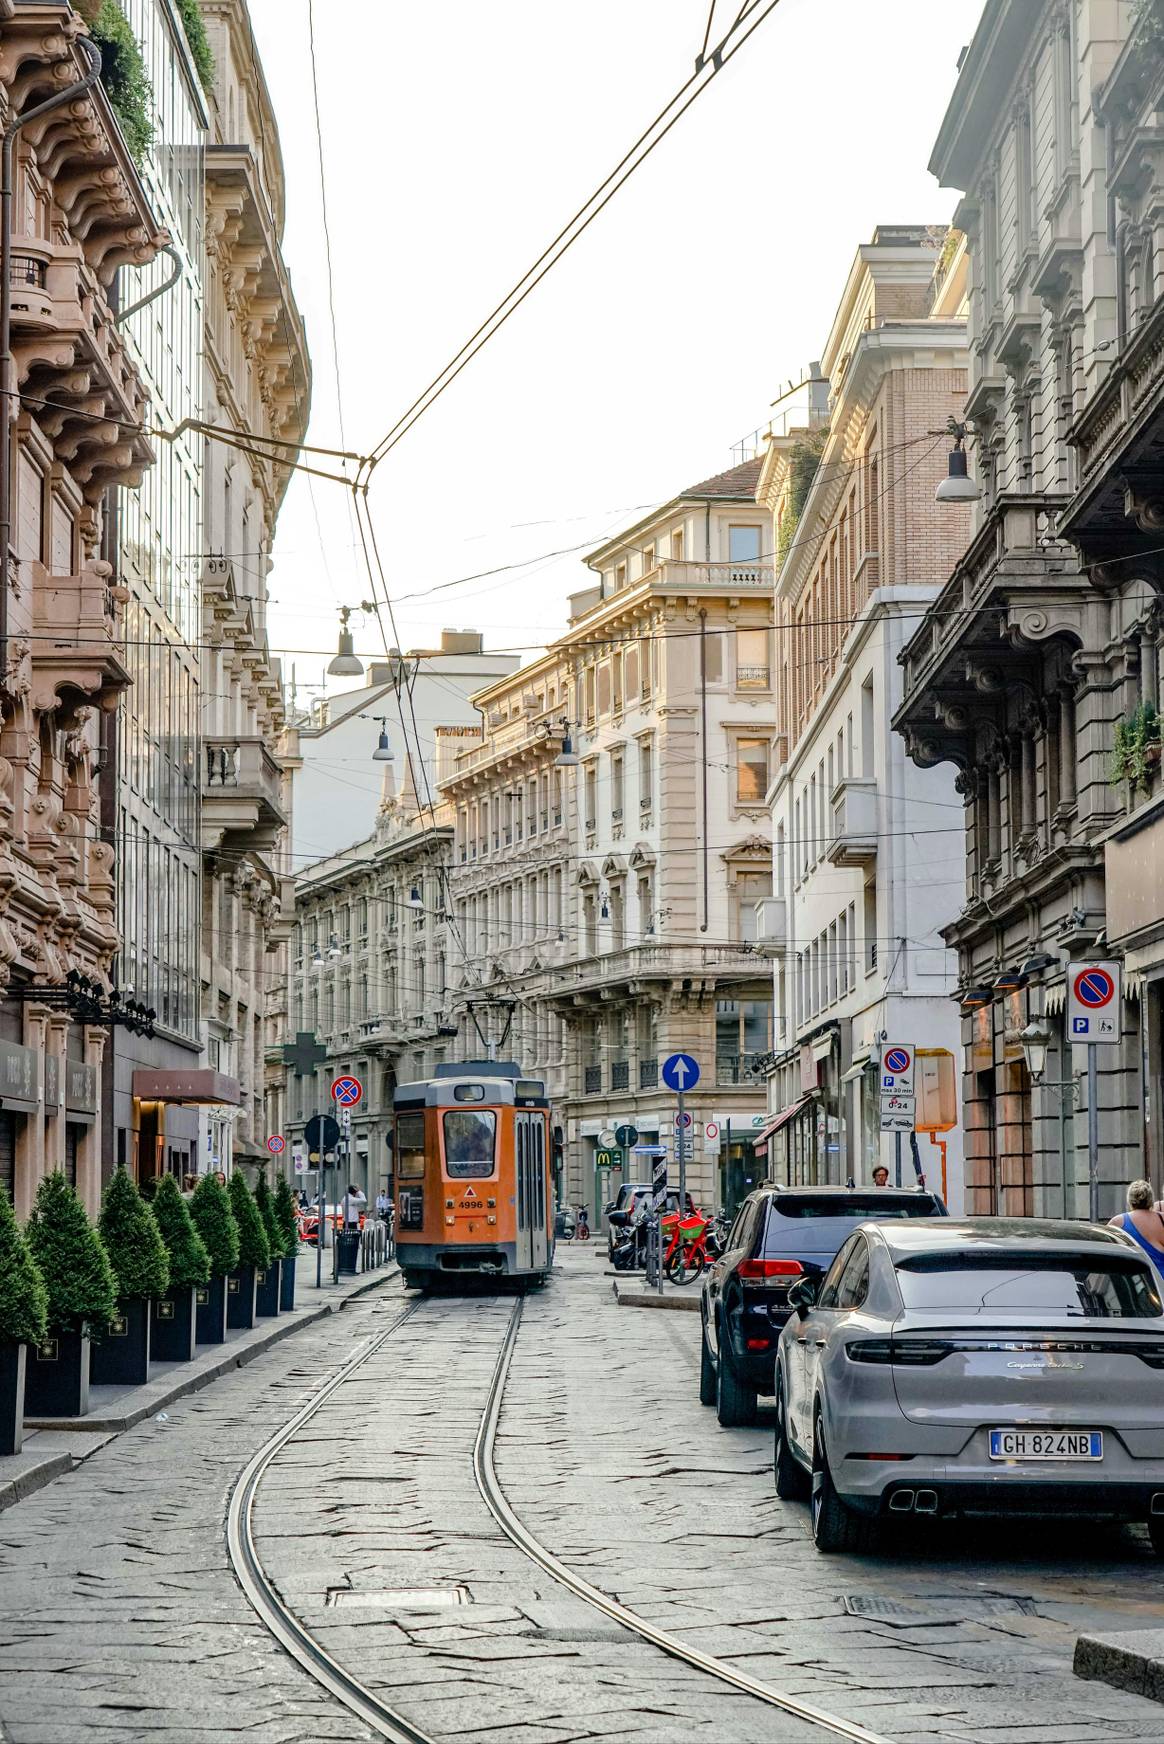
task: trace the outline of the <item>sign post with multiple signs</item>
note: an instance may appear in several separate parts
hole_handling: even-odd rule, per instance
[[[1089,1216],[1093,1222],[1099,1220],[1099,1150],[1097,1045],[1119,1045],[1121,1037],[1122,992],[1120,962],[1106,961],[1070,964],[1067,971],[1067,1023],[1070,1041],[1087,1046],[1089,1197]]]
[[[676,1053],[666,1059],[663,1064],[661,1074],[664,1084],[677,1094],[677,1110],[675,1119],[677,1159],[679,1167],[678,1188],[680,1228],[686,1205],[686,1164],[693,1156],[693,1141],[688,1131],[692,1126],[692,1117],[685,1111],[684,1098],[687,1091],[694,1088],[701,1076],[699,1064],[690,1054]],[[658,1290],[662,1292],[663,1284],[661,1213],[659,1220],[658,1269]]]
[[[895,1144],[895,1187],[902,1186],[902,1132],[913,1133],[915,1125],[916,1102],[915,1081],[915,1050],[912,1043],[889,1042],[882,1048],[880,1074],[880,1130],[893,1132]]]

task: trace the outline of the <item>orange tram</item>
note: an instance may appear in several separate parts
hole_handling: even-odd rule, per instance
[[[524,1076],[517,1064],[491,1060],[441,1064],[432,1078],[396,1086],[394,1154],[397,1256],[406,1285],[429,1286],[441,1279],[488,1277],[541,1283],[549,1273],[553,1256],[552,1168],[549,1104],[543,1081]]]

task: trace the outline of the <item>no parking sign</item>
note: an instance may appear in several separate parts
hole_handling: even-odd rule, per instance
[[[1117,960],[1104,962],[1070,965],[1068,969],[1067,1014],[1070,1040],[1091,1044],[1116,1044],[1120,1041],[1121,965]]]

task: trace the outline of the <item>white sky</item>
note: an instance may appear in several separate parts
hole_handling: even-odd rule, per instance
[[[784,0],[499,335],[377,471],[371,499],[394,597],[555,548],[597,544],[649,505],[732,463],[731,444],[768,421],[770,400],[820,352],[855,249],[878,223],[947,222],[956,196],[939,190],[925,166],[955,79],[957,57],[982,12],[979,0]],[[314,0],[346,445],[366,453],[453,354],[691,72],[704,32],[708,0],[411,0]],[[308,56],[307,0],[249,0],[279,123],[289,191],[285,254],[308,329],[315,375],[310,441],[340,446]],[[301,685],[317,682],[335,644],[337,606],[369,595],[342,487],[297,475],[282,511],[271,583],[271,647],[287,649]],[[589,581],[579,554],[396,607],[402,645],[431,645],[443,625],[479,627],[490,647],[531,647],[564,629],[566,595]],[[374,655],[381,646],[375,623],[357,625],[357,650]],[[717,0],[718,35],[738,10],[734,0]]]

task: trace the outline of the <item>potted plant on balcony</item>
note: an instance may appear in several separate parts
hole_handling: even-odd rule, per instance
[[[239,1233],[227,1190],[214,1174],[200,1177],[190,1202],[192,1220],[209,1256],[209,1277],[206,1283],[196,1289],[196,1338],[199,1343],[220,1344],[225,1341],[227,1318],[227,1283],[239,1264]]]
[[[78,1417],[88,1413],[90,1339],[103,1337],[116,1311],[116,1281],[100,1237],[88,1219],[79,1197],[60,1171],[42,1178],[27,1227],[28,1247],[43,1277],[48,1299],[46,1336],[30,1353],[26,1369],[26,1413],[31,1417]]]
[[[0,1457],[21,1452],[27,1347],[41,1345],[47,1334],[47,1294],[44,1282],[17,1223],[6,1189],[0,1184]]]
[[[190,1210],[180,1191],[175,1176],[167,1174],[160,1180],[155,1195],[153,1209],[169,1256],[170,1278],[169,1290],[154,1304],[153,1329],[153,1353],[156,1360],[185,1361],[194,1357],[196,1340],[196,1290],[207,1283],[210,1275],[210,1263],[207,1250],[192,1220]]]
[[[239,1263],[228,1279],[227,1302],[227,1323],[229,1328],[250,1328],[255,1324],[257,1274],[266,1270],[270,1262],[269,1245],[261,1217],[241,1170],[236,1168],[231,1174],[228,1188],[231,1206],[239,1231]]]
[[[170,1283],[169,1259],[153,1212],[124,1168],[118,1167],[104,1191],[98,1229],[117,1282],[116,1311],[105,1336],[93,1346],[90,1357],[90,1377],[93,1384],[143,1385],[148,1379],[151,1346],[151,1304],[165,1293]]]
[[[273,1317],[279,1315],[281,1300],[281,1260],[285,1244],[274,1213],[274,1203],[264,1170],[260,1169],[254,1193],[254,1202],[262,1223],[268,1246],[268,1263],[264,1271],[256,1279],[256,1317]]]
[[[1150,702],[1144,702],[1116,724],[1110,781],[1114,786],[1125,780],[1129,783],[1131,801],[1134,805],[1137,789],[1149,792],[1155,774],[1160,769],[1162,724],[1158,709]]]
[[[274,1193],[274,1215],[282,1240],[280,1308],[284,1311],[291,1311],[295,1305],[295,1287],[297,1260],[300,1242],[298,1217],[290,1186],[285,1176],[280,1175],[276,1182]]]

